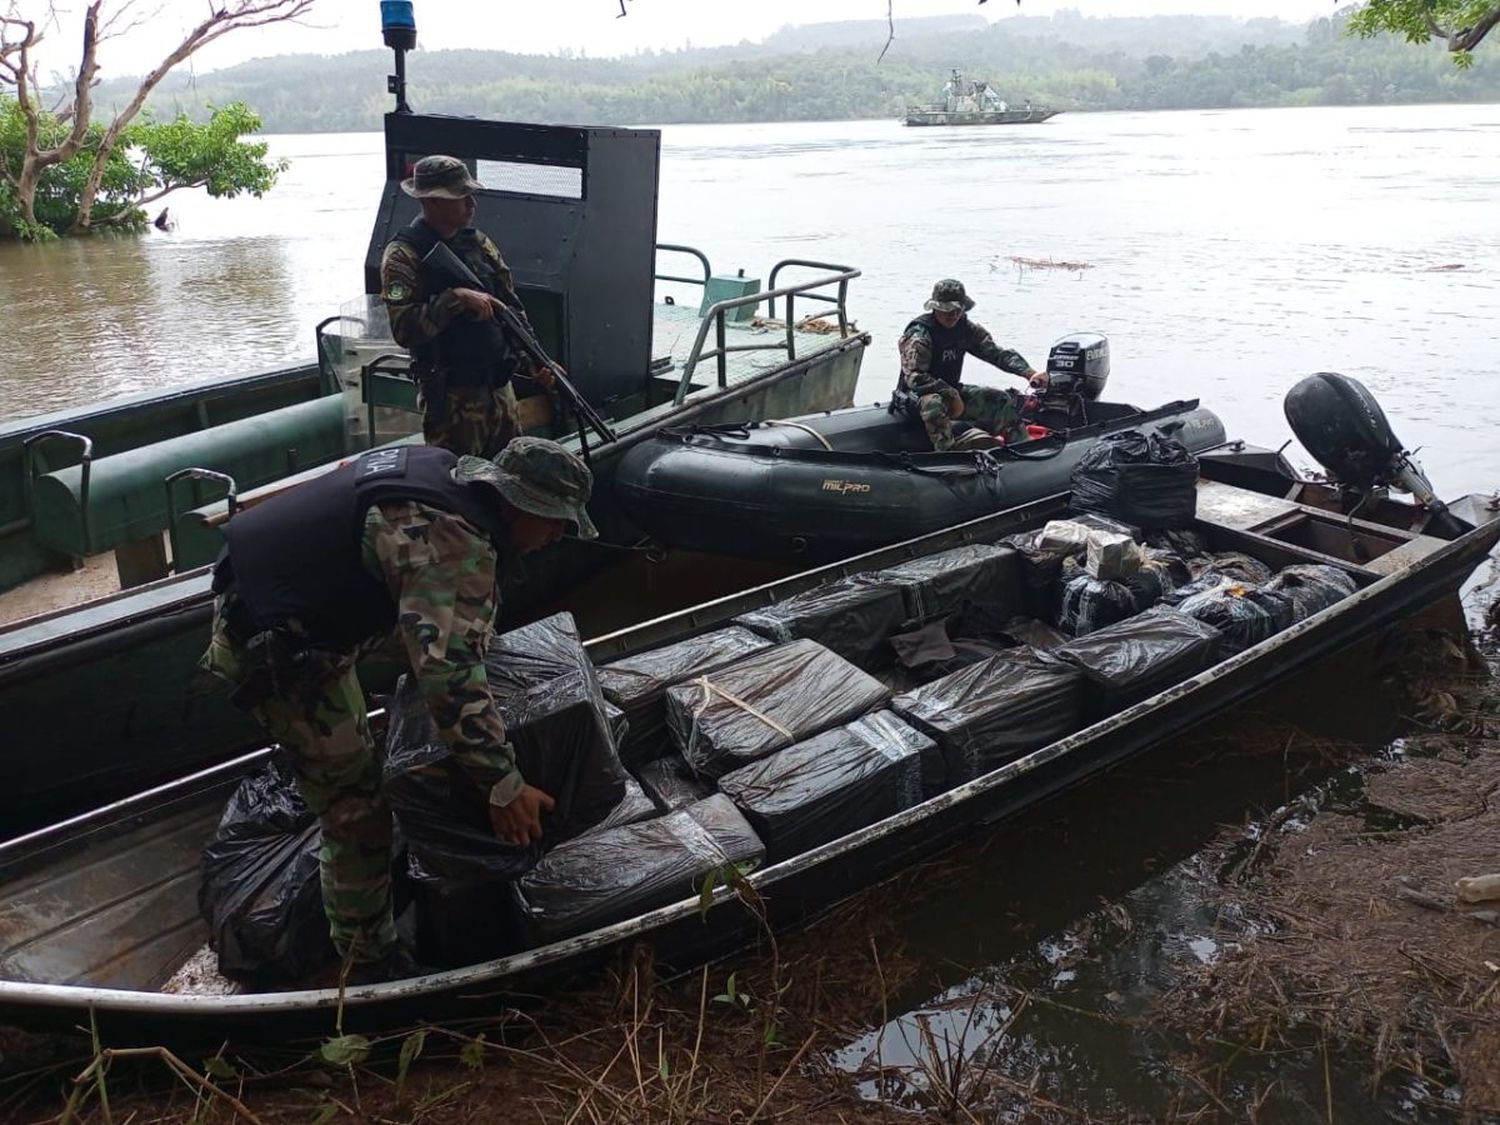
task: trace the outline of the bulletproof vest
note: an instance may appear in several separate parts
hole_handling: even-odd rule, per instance
[[[236,591],[260,627],[269,628],[295,617],[316,647],[345,651],[366,638],[387,634],[397,625],[397,606],[386,585],[362,565],[362,542],[366,510],[384,500],[416,501],[459,515],[495,540],[505,540],[498,493],[484,483],[455,483],[450,474],[458,458],[439,447],[407,446],[369,451],[348,464],[235,515],[226,525],[227,554]]]
[[[466,314],[459,314],[432,340],[411,350],[419,370],[442,371],[449,387],[503,386],[516,370],[517,362],[515,352],[496,320],[480,321]],[[472,227],[459,231],[446,244],[477,277],[486,292],[503,299],[493,262],[481,249],[478,232]],[[442,239],[420,214],[392,239],[410,245],[421,260]],[[429,298],[458,285],[423,264],[423,286]]]
[[[910,322],[906,332],[918,325],[924,326],[928,331],[931,343],[931,359],[928,373],[933,377],[944,381],[957,388],[960,384],[965,355],[968,334],[963,317],[951,328],[944,327],[932,313],[928,312]]]

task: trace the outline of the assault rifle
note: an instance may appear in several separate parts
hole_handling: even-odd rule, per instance
[[[557,393],[569,405],[576,417],[582,452],[587,459],[588,449],[585,425],[596,433],[603,442],[618,441],[618,435],[573,385],[562,368],[547,353],[510,306],[496,298],[495,315],[500,327],[530,359],[551,372]],[[487,292],[483,284],[460,258],[443,242],[437,242],[423,258],[424,265],[441,277],[482,292]]]

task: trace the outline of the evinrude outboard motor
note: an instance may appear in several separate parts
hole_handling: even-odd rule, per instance
[[[1098,399],[1107,381],[1109,373],[1109,346],[1107,338],[1097,333],[1077,333],[1059,338],[1049,350],[1045,369],[1048,377],[1047,389],[1037,391],[1027,405],[1026,414],[1030,418],[1056,429],[1088,424],[1087,402]]]
[[[1297,439],[1341,487],[1351,514],[1376,490],[1388,486],[1410,493],[1431,516],[1430,525],[1446,534],[1459,535],[1463,530],[1434,492],[1422,469],[1415,463],[1394,434],[1377,400],[1360,381],[1341,374],[1321,371],[1300,381],[1284,397],[1284,413]]]

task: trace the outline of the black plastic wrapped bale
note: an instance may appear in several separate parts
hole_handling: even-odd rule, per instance
[[[1176,607],[1177,611],[1213,626],[1222,634],[1225,655],[1236,654],[1288,627],[1293,621],[1293,605],[1291,599],[1281,592],[1230,582],[1184,599]]]
[[[1020,552],[1024,612],[1032,617],[1047,621],[1057,621],[1061,596],[1063,567],[1065,561],[1076,556],[1081,550],[1046,549],[1041,547],[1042,529],[1007,537],[1004,542]]]
[[[1084,688],[1085,717],[1090,722],[1104,718],[1212,666],[1218,659],[1221,641],[1217,628],[1165,607],[1157,607],[1072,641],[1047,654],[1079,668],[1087,678]]]
[[[922,800],[922,758],[940,754],[934,741],[887,711],[880,711],[794,745],[721,777],[719,789],[734,802],[766,845],[768,861],[775,862],[799,854],[913,806]]]
[[[803,639],[815,641],[861,668],[868,669],[889,663],[889,649],[885,642],[907,620],[906,599],[902,588],[845,578],[810,589],[780,602],[739,615],[733,622],[779,643]]]
[[[230,798],[214,836],[203,851],[199,909],[208,924],[211,944],[218,955],[220,971],[233,979],[260,984],[294,981],[307,976],[336,959],[323,906],[319,856],[321,837],[318,821],[299,796],[289,769],[275,761],[242,781]]]
[[[666,816],[588,835],[557,848],[515,885],[514,903],[529,945],[534,947],[584,933],[696,895],[705,878],[730,863],[750,869],[764,862],[765,848],[746,820],[726,796],[718,794]]]
[[[493,637],[485,655],[485,662],[492,695],[502,707],[511,698],[569,672],[591,666],[575,621],[570,613],[561,612]]]
[[[841,724],[884,704],[890,695],[884,685],[817,642],[801,639],[758,653],[720,670],[668,690],[668,720],[674,742],[698,778],[712,779],[791,744]]]
[[[1210,551],[1207,541],[1200,532],[1187,528],[1168,528],[1154,531],[1146,535],[1145,542],[1150,548],[1168,551],[1184,559],[1190,559],[1209,555]]]
[[[623,797],[628,776],[615,751],[613,737],[602,712],[604,702],[591,668],[575,669],[511,697],[500,707],[523,779],[552,796],[557,805],[542,819],[549,844],[570,838],[603,820]],[[391,707],[385,771],[388,778],[417,765],[447,760],[448,752],[413,677],[406,675],[399,682]]]
[[[1081,636],[1121,621],[1134,614],[1137,608],[1132,590],[1124,584],[1095,578],[1083,574],[1074,578],[1064,587],[1058,620],[1060,629],[1074,636]]]
[[[1038,651],[1046,651],[1060,646],[1068,642],[1069,638],[1053,626],[1034,618],[1016,617],[1007,622],[999,631],[1000,636],[1008,639],[1018,646],[1026,646]]]
[[[606,698],[603,709],[603,716],[618,752],[629,739],[629,720],[624,710],[611,702]]]
[[[1147,609],[1162,602],[1180,586],[1192,581],[1191,572],[1186,562],[1176,555],[1169,552],[1146,547],[1136,572],[1123,580],[1123,584],[1129,588],[1138,611]]]
[[[1258,559],[1240,552],[1221,552],[1196,560],[1192,568],[1195,579],[1215,574],[1223,576],[1243,585],[1252,586],[1262,586],[1270,582],[1274,572],[1269,566]]]
[[[924,775],[924,789],[929,794],[973,779],[1083,727],[1083,674],[1075,668],[1056,660],[1002,654],[893,699],[890,708],[936,740],[942,752],[945,776],[940,780]]]
[[[684,759],[678,753],[672,753],[637,767],[637,774],[642,789],[657,811],[663,813],[674,812],[712,795],[712,788],[696,778]]]
[[[1198,461],[1180,441],[1154,433],[1128,430],[1102,436],[1082,456],[1072,471],[1070,509],[1079,512],[1095,512],[1148,531],[1186,527],[1195,519]]]
[[[1225,575],[1212,572],[1208,572],[1165,594],[1162,600],[1165,605],[1176,608],[1182,602],[1200,594],[1222,590],[1237,585],[1245,585]]]
[[[594,833],[651,818],[657,815],[659,811],[656,804],[634,777],[629,777],[626,782],[625,795],[613,811],[599,824],[588,830],[585,834]]]
[[[905,599],[906,620],[924,622],[957,616],[965,628],[984,632],[1022,611],[1024,599],[1024,582],[1020,554],[1012,547],[986,544],[968,544],[857,577],[860,582],[899,586]]]
[[[1138,526],[1091,511],[1071,511],[1066,520],[1092,530],[1127,535],[1139,544],[1144,541],[1145,532]]]
[[[1284,568],[1267,585],[1266,589],[1283,594],[1291,601],[1293,609],[1293,623],[1297,622],[1333,605],[1356,591],[1358,585],[1350,574],[1334,566],[1315,564],[1295,564]]]
[[[605,698],[622,709],[629,721],[628,736],[620,746],[621,759],[631,765],[657,757],[671,750],[666,730],[666,689],[694,676],[713,672],[744,657],[773,646],[774,642],[742,626],[732,626],[602,665],[596,672]]]

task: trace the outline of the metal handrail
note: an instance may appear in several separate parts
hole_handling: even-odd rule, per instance
[[[847,279],[840,283],[837,298],[822,294],[809,292],[803,294],[804,299],[823,301],[835,304],[839,322],[841,338],[850,334],[846,313]],[[853,267],[819,261],[793,258],[780,261],[772,268],[768,281],[769,287],[774,290],[778,273],[785,267],[797,267],[846,271]],[[789,353],[793,345],[795,317],[793,309],[793,294],[788,294],[786,298],[785,319]],[[775,306],[773,301],[770,308],[771,318],[775,318]]]
[[[34,469],[35,447],[45,441],[59,439],[77,442],[81,448],[80,466],[81,470],[79,505],[81,529],[81,544],[85,558],[91,553],[91,539],[88,516],[88,505],[91,477],[91,465],[93,457],[93,441],[87,436],[63,430],[46,430],[27,437],[22,443],[23,455],[23,505],[34,525],[36,517],[34,495]]]
[[[698,259],[703,268],[703,278],[697,278],[654,273],[654,281],[669,281],[697,285],[706,289],[707,284],[712,274],[711,266],[708,258],[703,252],[693,247],[677,244],[656,243],[655,249],[658,253],[664,251],[688,254]]]
[[[690,386],[692,376],[699,362],[712,358],[717,360],[718,385],[722,388],[727,386],[726,356],[733,351],[785,350],[789,361],[795,360],[795,335],[789,318],[785,344],[728,345],[726,339],[726,312],[770,301],[773,309],[776,297],[787,297],[790,312],[792,295],[801,293],[806,297],[831,301],[836,299],[808,291],[837,284],[839,288],[838,309],[842,336],[848,334],[845,306],[848,281],[861,276],[862,271],[853,268],[831,267],[842,271],[816,278],[804,283],[728,299],[716,303],[705,312],[674,396],[674,406],[684,402]],[[711,323],[715,327],[716,347],[705,353],[703,349]],[[795,259],[776,265],[806,264]]]
[[[178,543],[177,524],[177,513],[174,487],[179,480],[187,478],[215,481],[226,486],[227,496],[228,517],[232,518],[238,510],[238,491],[236,482],[231,475],[199,467],[189,467],[169,474],[164,480],[167,502],[167,532],[172,554],[171,571],[181,573],[178,560],[181,556]]]

